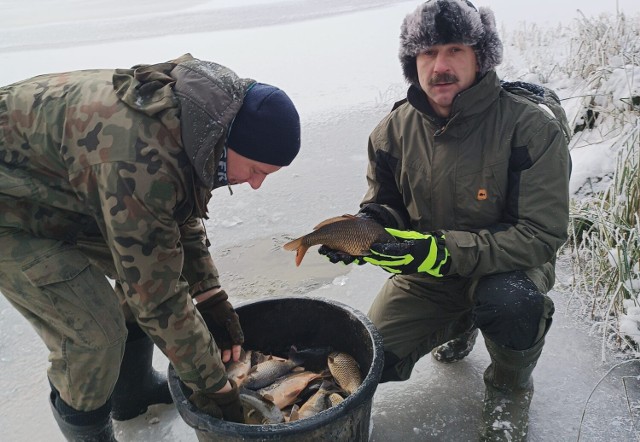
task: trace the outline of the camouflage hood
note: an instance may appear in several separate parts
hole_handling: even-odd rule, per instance
[[[201,181],[210,189],[214,187],[217,168],[230,124],[242,105],[244,96],[249,88],[256,81],[249,79],[241,79],[231,70],[213,62],[192,59],[176,66],[172,73],[176,80],[174,91],[181,104],[181,132],[185,149]]]
[[[245,93],[256,80],[239,78],[233,71],[216,63],[195,59],[188,53],[173,61],[152,65],[143,65],[135,66],[131,69],[119,69],[114,76],[114,87],[120,99],[136,110],[151,116],[159,117],[168,128],[179,127],[179,136],[188,157],[197,175],[204,186],[212,190],[215,186],[216,172],[229,127],[242,104]]]

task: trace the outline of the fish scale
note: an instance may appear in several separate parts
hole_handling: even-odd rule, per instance
[[[362,384],[362,377],[358,363],[351,355],[343,352],[332,352],[328,357],[328,364],[330,372],[340,387],[351,394]]]
[[[249,375],[248,375],[244,384],[246,388],[254,390],[265,387],[273,383],[278,378],[289,372],[294,368],[302,364],[302,360],[293,346],[287,360],[279,359],[271,359],[261,363],[251,368]]]

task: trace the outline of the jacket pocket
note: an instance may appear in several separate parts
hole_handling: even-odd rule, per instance
[[[67,246],[51,250],[23,266],[23,273],[33,286],[38,288],[41,295],[38,300],[42,308],[40,314],[57,332],[70,339],[77,345],[95,349],[109,347],[126,336],[126,330],[123,313],[112,287],[104,275],[91,265],[83,253],[72,247]]]
[[[487,166],[474,173],[457,177],[455,193],[455,212],[458,229],[468,229],[483,228],[501,221],[505,205],[505,190],[507,186],[507,172],[508,162]]]

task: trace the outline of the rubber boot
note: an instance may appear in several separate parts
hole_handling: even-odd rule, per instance
[[[129,420],[145,413],[150,405],[159,404],[169,404],[173,402],[168,386],[166,376],[153,369],[152,362],[154,345],[152,341],[137,324],[127,323],[128,335],[118,380],[115,386],[112,396],[112,418],[119,421]]]
[[[433,358],[440,362],[447,363],[457,362],[467,356],[472,350],[475,344],[479,332],[473,323],[470,314],[466,314],[457,322],[453,325],[453,329],[448,332],[448,336],[455,336],[455,338],[445,343],[434,348],[431,352]]]
[[[475,344],[479,332],[477,328],[470,331],[462,335],[435,348],[431,352],[433,358],[440,362],[447,363],[452,363],[460,360],[467,356],[472,350]]]
[[[530,348],[522,351],[511,350],[500,346],[485,338],[485,342],[491,358],[491,362],[484,374],[484,380],[486,389],[483,410],[483,428],[480,435],[480,441],[507,441],[511,442],[526,441],[528,432],[528,413],[534,390],[532,374],[542,350],[544,343],[544,337]]]
[[[78,411],[66,404],[60,397],[56,390],[53,388],[50,396],[50,404],[55,419],[62,433],[67,440],[71,442],[117,442],[114,436],[113,427],[110,415],[111,404],[108,403],[96,410],[87,412]]]

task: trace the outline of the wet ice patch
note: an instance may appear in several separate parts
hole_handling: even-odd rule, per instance
[[[332,283],[335,286],[343,286],[347,283],[348,279],[349,278],[345,275],[342,275],[335,278]]]

